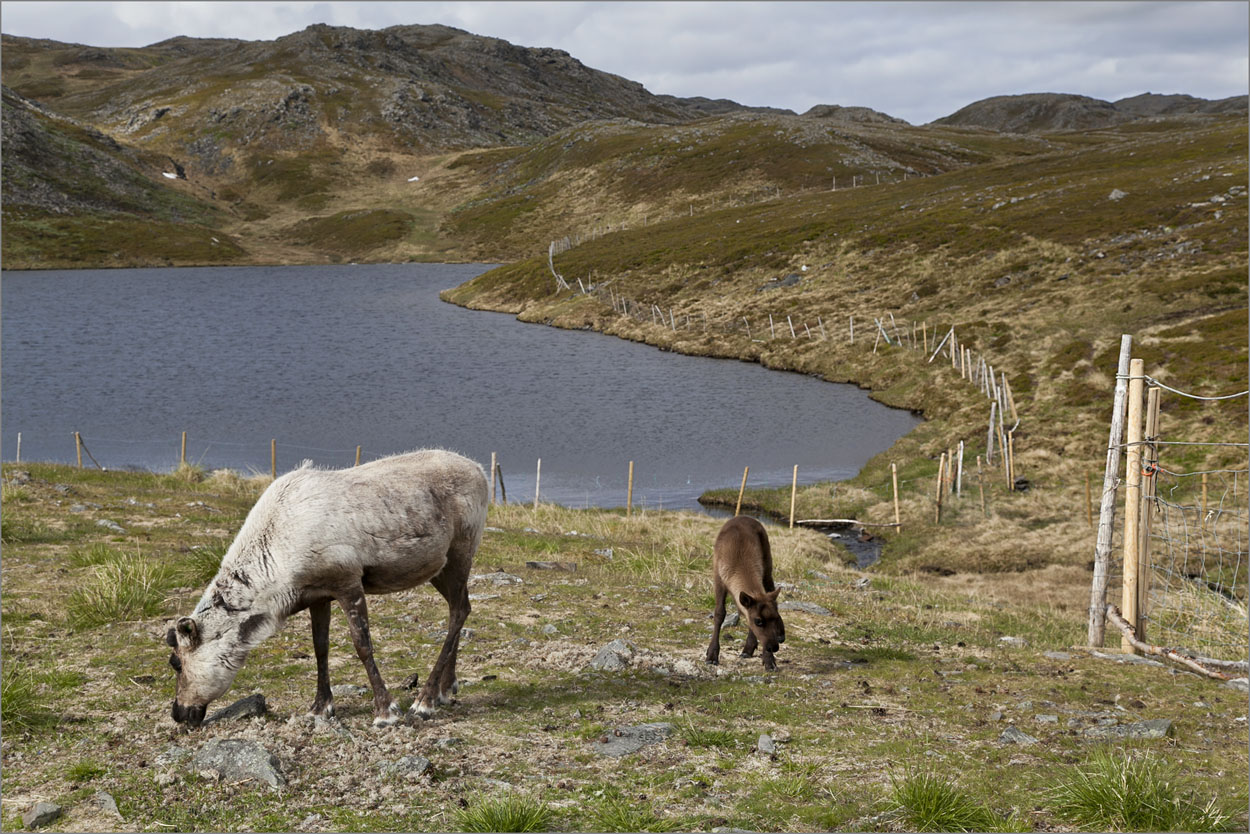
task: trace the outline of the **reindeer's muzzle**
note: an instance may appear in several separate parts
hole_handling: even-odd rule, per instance
[[[175,700],[172,706],[172,717],[176,722],[188,724],[190,728],[194,729],[199,727],[205,716],[207,705],[200,705],[184,706],[180,704]]]

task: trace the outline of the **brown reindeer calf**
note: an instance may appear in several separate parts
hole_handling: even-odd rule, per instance
[[[740,657],[752,657],[758,645],[762,648],[762,662],[766,671],[777,668],[774,654],[785,640],[784,624],[778,612],[777,603],[778,592],[773,582],[771,553],[766,529],[755,519],[747,516],[734,516],[723,525],[715,541],[713,558],[714,612],[713,632],[706,656],[707,663],[718,664],[720,649],[720,633],[726,614],[726,596],[731,594],[749,631]]]

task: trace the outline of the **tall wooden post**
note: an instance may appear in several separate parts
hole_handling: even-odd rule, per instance
[[[1125,620],[1136,628],[1140,627],[1139,597],[1138,592],[1139,580],[1141,483],[1143,387],[1144,360],[1133,359],[1130,365],[1126,438],[1126,496],[1123,538],[1123,581],[1121,610]],[[1122,652],[1134,653],[1134,647],[1126,635],[1122,635]]]
[[[634,475],[634,461],[630,460],[628,467],[627,496],[627,509],[626,516],[629,517],[632,515],[632,499]]]
[[[276,438],[271,438],[271,478],[276,479]]]
[[[982,473],[981,456],[978,455],[976,459],[978,487],[979,490],[981,509],[983,516],[987,515]]]
[[[1201,525],[1205,527],[1207,514],[1208,492],[1208,474],[1203,472],[1201,482],[1201,512],[1202,514]]]
[[[537,458],[535,493],[533,507],[535,511],[538,509],[539,503],[539,493],[541,473],[541,458]]]
[[[80,433],[75,430],[74,435],[76,448],[77,468],[82,469],[82,443]]]
[[[744,467],[744,472],[735,508],[734,516],[740,515],[742,502],[749,471],[749,466]]]
[[[892,462],[891,467],[893,494],[894,514],[896,531],[901,531],[901,521],[899,503],[897,469],[896,463]]]
[[[497,452],[491,452],[490,475],[491,484],[489,505],[494,506],[496,502],[496,480]]]
[[[361,444],[356,447],[355,459],[354,466],[359,466],[361,457],[362,448]]]
[[[943,483],[946,467],[946,453],[943,452],[940,459],[937,481],[936,498],[936,506],[935,523],[940,523],[943,493],[944,494]]]
[[[1112,412],[1103,488],[1100,501],[1100,513],[1094,560],[1094,577],[1091,586],[1091,597],[1088,615],[1088,642],[1091,647],[1102,647],[1104,643],[1106,616],[1106,597],[1116,504],[1116,485],[1118,480],[1124,420],[1124,404],[1127,393],[1127,378],[1129,373],[1132,335],[1122,335]]]
[[[795,517],[795,511],[797,492],[797,477],[798,465],[795,465],[793,470],[791,499],[790,506],[789,527],[793,530]]]
[[[187,433],[184,429],[181,434],[181,440],[180,463],[181,467],[186,465],[186,451]]]
[[[1008,486],[1010,491],[1014,491],[1015,478],[1014,459],[1014,431],[1007,431],[1007,460]]]
[[[17,432],[16,451],[16,463],[21,463],[21,432]]]
[[[1093,527],[1090,477],[1087,472],[1085,475],[1085,484],[1087,519],[1087,525],[1092,528]]]
[[[1142,468],[1143,472],[1142,497],[1139,526],[1140,532],[1140,547],[1138,565],[1138,613],[1139,623],[1136,627],[1137,640],[1146,641],[1146,624],[1149,613],[1149,596],[1151,572],[1150,545],[1150,531],[1157,481],[1157,466],[1158,454],[1157,447],[1160,388],[1152,385],[1147,392]]]

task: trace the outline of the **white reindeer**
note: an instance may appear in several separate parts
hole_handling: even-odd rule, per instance
[[[455,668],[460,632],[471,609],[466,585],[487,515],[487,483],[480,465],[450,451],[426,450],[388,457],[348,470],[317,470],[308,463],[274,481],[259,498],[191,616],[180,618],[165,639],[174,649],[169,662],[178,674],[172,718],[196,728],[203,719],[209,703],[227,691],[250,651],[277,631],[291,614],[309,609],[317,671],[317,690],[311,713],[327,717],[334,714],[328,671],[328,634],[331,602],[336,600],[347,615],[352,639],[373,688],[375,727],[396,724],[401,714],[376,667],[370,635],[365,595],[398,592],[429,581],[449,603],[448,631],[440,653],[410,712],[427,719],[458,690]]]

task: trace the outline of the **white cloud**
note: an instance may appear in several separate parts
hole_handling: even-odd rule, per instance
[[[213,2],[12,2],[3,5],[5,33],[106,46],[142,46],[177,35],[270,40],[318,23],[374,29],[395,25],[441,23],[521,45],[562,48],[587,65],[640,82],[654,93],[733,99],[745,104],[784,107],[800,112],[820,103],[867,106],[918,124],[946,115],[973,101],[995,95],[1035,92],[1067,92],[1111,99],[1146,91],[1181,92],[1213,99],[1247,92],[1249,5],[1241,2],[306,2],[217,3]]]

